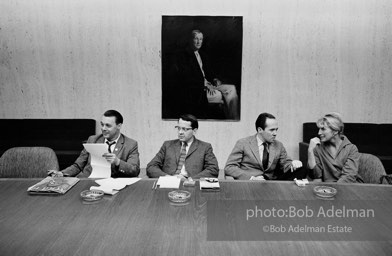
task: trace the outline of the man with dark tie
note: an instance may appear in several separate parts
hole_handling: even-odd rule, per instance
[[[102,156],[111,164],[111,177],[115,178],[118,177],[138,177],[140,170],[140,162],[139,158],[138,145],[136,141],[127,137],[120,132],[123,122],[123,117],[117,110],[108,110],[103,115],[101,121],[101,128],[102,134],[90,136],[87,141],[87,143],[106,143],[109,151]],[[87,177],[92,173],[91,159],[90,155],[84,148],[80,155],[76,160],[74,164],[61,171],[50,170],[47,174],[54,176],[72,176]]]
[[[208,102],[215,103],[224,102],[224,112],[227,119],[239,120],[239,108],[237,91],[235,85],[222,83],[222,82],[216,75],[213,70],[211,62],[206,53],[201,50],[204,39],[203,33],[199,30],[192,30],[191,35],[190,42],[187,48],[178,54],[176,60],[176,68],[179,82],[178,89],[181,95],[180,100],[184,101],[184,105],[190,113],[196,113],[199,115],[205,115],[207,110],[206,107]]]
[[[255,123],[257,134],[238,140],[234,148],[229,156],[224,170],[226,176],[231,176],[235,179],[250,180],[292,180],[295,178],[305,178],[306,174],[303,169],[301,161],[297,160],[292,160],[288,157],[283,144],[275,139],[277,134],[278,124],[274,116],[268,113],[261,113],[258,117]]]
[[[147,172],[148,177],[153,178],[170,175],[171,176],[177,176],[183,179],[188,178],[198,179],[202,177],[217,177],[219,173],[218,163],[213,151],[211,144],[196,139],[195,135],[198,129],[198,122],[196,117],[189,114],[185,114],[178,119],[178,123],[175,127],[178,133],[178,139],[174,140],[165,141],[156,156],[148,163],[146,172]]]

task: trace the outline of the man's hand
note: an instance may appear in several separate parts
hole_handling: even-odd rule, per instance
[[[313,152],[314,148],[316,148],[321,143],[319,138],[317,137],[315,137],[311,139],[309,143],[308,151],[309,151]]]
[[[181,174],[178,174],[177,177],[181,179],[182,181],[187,179],[188,178]]]
[[[114,163],[117,167],[120,164],[120,160],[117,158],[115,154],[111,153],[105,153],[101,156],[104,157],[109,163],[113,164]]]
[[[63,177],[64,175],[61,171],[53,170],[48,170],[48,176],[57,177]]]
[[[216,94],[217,92],[216,87],[209,82],[205,82],[205,86],[208,94],[212,96]]]
[[[298,160],[294,160],[292,161],[291,172],[292,172],[296,170],[297,169],[302,167],[302,162]]]
[[[264,181],[265,181],[265,178],[261,175],[259,176],[253,176],[249,179],[251,180]]]

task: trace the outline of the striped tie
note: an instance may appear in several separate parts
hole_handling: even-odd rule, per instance
[[[181,170],[185,162],[186,154],[186,149],[187,143],[185,142],[183,142],[181,149],[178,165],[176,170],[176,174],[180,174],[181,172]]]

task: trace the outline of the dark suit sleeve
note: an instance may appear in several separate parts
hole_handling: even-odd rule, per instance
[[[72,165],[63,170],[62,171],[64,176],[69,176],[73,177],[77,176],[80,172],[82,172],[86,165],[87,165],[89,158],[89,153],[85,150],[87,149],[83,149],[80,154],[79,156]],[[90,136],[87,141],[87,143],[94,143],[93,136]]]
[[[240,168],[240,164],[243,158],[244,154],[243,144],[241,141],[237,141],[230,155],[229,156],[224,169],[225,173],[225,175],[230,176],[231,176],[235,179],[248,180],[252,177],[252,172],[247,171],[243,170]]]
[[[164,163],[166,152],[166,143],[164,143],[157,154],[156,155],[148,164],[146,170],[147,176],[151,178],[156,178],[162,176],[168,175],[168,174],[162,171],[162,168]]]
[[[192,178],[197,179],[204,177],[218,177],[219,171],[218,163],[213,151],[211,144],[208,144],[205,151],[204,162],[203,171],[199,173],[192,177]]]
[[[126,145],[127,148],[123,156],[120,157],[120,162],[119,166],[114,166],[116,165],[112,164],[112,170],[114,170],[119,177],[136,177],[139,175],[140,171],[140,162],[139,158],[138,145],[136,141],[132,141],[131,145]]]

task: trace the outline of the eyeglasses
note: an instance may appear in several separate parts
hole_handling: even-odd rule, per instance
[[[183,127],[175,126],[175,129],[179,130],[177,131],[182,131],[186,132],[194,129],[192,128]]]

